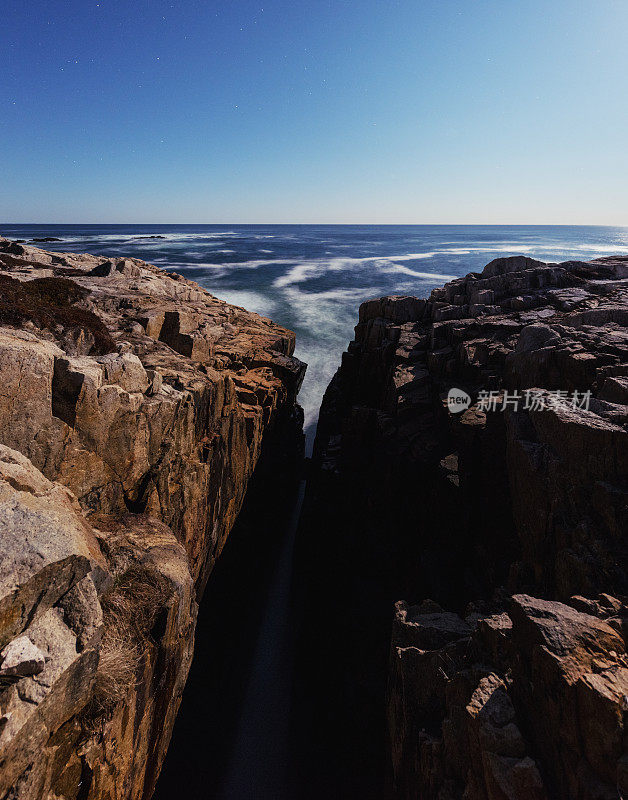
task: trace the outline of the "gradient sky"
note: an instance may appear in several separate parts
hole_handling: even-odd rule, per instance
[[[5,222],[218,223],[228,222],[493,223],[628,224],[628,2],[622,0],[238,0],[211,2],[152,0],[3,0],[0,30],[0,155],[0,220]]]

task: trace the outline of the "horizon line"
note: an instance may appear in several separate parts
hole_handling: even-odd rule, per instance
[[[292,226],[296,227],[311,226],[330,226],[347,227],[352,226],[375,227],[395,226],[424,227],[436,227],[440,226],[459,227],[592,227],[615,228],[628,228],[628,224],[579,222],[541,223],[530,222],[508,223],[476,222],[433,222],[429,223],[419,222],[102,222],[98,221],[86,222],[12,222],[2,221],[0,227],[13,225],[26,226],[60,226],[64,225],[75,226],[173,226],[177,225],[216,226]]]

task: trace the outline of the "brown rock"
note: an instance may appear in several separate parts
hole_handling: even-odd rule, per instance
[[[521,256],[494,260],[479,274],[474,272],[433,291],[428,301],[390,296],[362,304],[355,337],[323,399],[301,535],[312,543],[325,530],[327,546],[307,552],[312,598],[329,589],[337,554],[360,553],[332,586],[341,600],[345,620],[364,616],[368,598],[394,591],[417,602],[396,604],[388,676],[374,670],[368,685],[355,681],[355,663],[346,652],[363,652],[367,638],[356,626],[345,628],[336,648],[336,680],[353,691],[340,699],[345,717],[357,717],[361,706],[383,696],[386,683],[394,798],[555,798],[562,800],[618,797],[628,775],[625,739],[627,577],[625,535],[628,525],[628,402],[624,384],[628,375],[628,256],[551,265]],[[459,415],[448,411],[446,397],[453,387],[471,396],[471,406]],[[498,397],[495,411],[480,407],[481,391]],[[542,411],[526,402],[526,390],[534,391],[547,406]],[[325,645],[321,634],[307,653],[312,659]],[[369,607],[374,627],[382,615],[375,599]],[[588,398],[588,406],[571,401],[574,391]],[[439,604],[428,612],[420,603],[429,597]],[[391,629],[380,622],[379,637],[385,642]],[[508,403],[514,392],[520,393],[518,409]],[[465,619],[449,611],[470,607]]]
[[[0,648],[25,635],[45,656],[44,670],[0,687],[0,796],[34,800],[41,797],[145,799],[151,797],[169,741],[193,652],[196,601],[235,521],[268,431],[294,453],[301,444],[296,396],[306,366],[293,357],[295,334],[261,317],[218,300],[196,284],[135,259],[105,259],[91,255],[50,253],[0,239],[0,276],[19,301],[30,298],[30,306],[15,313],[4,296],[0,332],[0,518],[3,557],[0,563]],[[54,310],[68,295],[74,298],[59,317]]]

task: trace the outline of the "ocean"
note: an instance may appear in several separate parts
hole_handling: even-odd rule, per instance
[[[135,256],[196,280],[216,296],[269,317],[297,332],[297,355],[309,364],[300,399],[304,409],[310,447],[322,396],[354,331],[360,302],[379,295],[406,293],[423,296],[452,278],[477,270],[496,257],[523,253],[546,261],[581,260],[628,252],[628,228],[592,227],[416,226],[286,226],[200,225],[136,226],[0,225],[2,235],[27,240],[52,236],[62,241],[40,244],[50,250]],[[304,483],[296,497],[254,505],[254,525],[236,525],[215,568],[200,609],[194,660],[155,797],[165,800],[181,789],[181,775],[185,775],[185,796],[233,800],[292,800],[300,796],[312,762],[310,720],[293,696],[295,631],[298,625],[292,590],[301,577],[291,571]],[[316,779],[331,787],[336,779],[334,767],[323,761]]]
[[[628,227],[568,226],[491,226],[263,225],[26,225],[0,224],[1,235],[23,239],[58,237],[61,241],[39,245],[50,250],[137,257],[197,281],[216,296],[259,313],[295,331],[297,338],[296,355],[309,365],[300,397],[305,413],[306,428],[310,445],[322,396],[352,335],[361,301],[386,294],[428,295],[432,289],[468,272],[477,271],[494,258],[521,253],[545,261],[582,260],[628,252]]]

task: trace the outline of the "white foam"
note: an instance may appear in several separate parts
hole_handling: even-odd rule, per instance
[[[396,261],[415,260],[426,259],[431,258],[438,254],[439,251],[431,251],[424,253],[411,253],[403,255],[388,257],[392,260]]]
[[[290,259],[270,259],[260,259],[238,262],[217,263],[211,262],[178,262],[168,261],[169,266],[171,266],[176,270],[195,269],[200,267],[212,270],[221,270],[226,271],[244,269],[255,269],[261,266],[276,265],[292,265],[300,262]]]
[[[268,296],[258,292],[243,290],[215,288],[207,287],[215,297],[224,300],[229,303],[246,309],[262,316],[272,318],[276,309],[276,304],[274,300]]]
[[[385,272],[396,270],[404,271],[417,277],[430,279],[445,282],[457,276],[447,274],[415,272],[394,263],[398,261],[432,257],[433,253],[429,254],[407,254],[399,256],[372,256],[355,258],[343,257],[301,261],[285,274],[276,278],[273,284],[276,288],[282,288],[311,280],[327,272],[349,270],[358,266],[370,265]]]
[[[289,285],[282,290],[281,295],[290,306],[303,332],[298,335],[295,355],[307,363],[308,367],[299,396],[299,401],[304,410],[305,424],[306,429],[316,422],[322,396],[340,362],[341,356],[353,334],[353,328],[357,321],[357,307],[365,300],[385,293],[383,286],[374,285],[362,288],[340,288],[314,292],[303,292],[298,285]]]
[[[560,249],[561,251],[568,250],[577,250],[583,252],[602,252],[620,255],[625,253],[625,246],[609,245],[581,245],[567,248],[552,248],[555,249]],[[628,239],[625,245],[628,246]]]
[[[120,232],[115,234],[90,234],[86,233],[82,235],[58,237],[65,242],[122,242],[128,245],[136,245],[140,246],[154,242],[171,243],[183,242],[189,240],[218,239],[230,237],[249,238],[275,238],[273,237],[247,237],[244,233],[232,231],[212,232],[157,233],[149,231],[145,233],[132,234]],[[155,239],[146,238],[151,236],[159,237]]]
[[[621,253],[623,249],[616,245],[582,245],[578,244],[550,245],[529,245],[513,242],[512,244],[503,243],[498,246],[475,246],[448,248],[444,248],[433,251],[433,255],[469,255],[473,253],[507,253],[513,255],[518,255],[524,253],[533,253],[542,254],[548,252],[573,253],[584,252],[598,252]]]
[[[277,288],[283,288],[292,284],[304,282],[329,271],[337,271],[348,267],[353,259],[348,259],[338,258],[326,260],[324,259],[296,262],[296,266],[292,267],[287,273],[275,279],[273,285]]]
[[[426,280],[430,280],[439,283],[443,283],[454,279],[458,276],[437,273],[421,272],[417,271],[405,266],[397,264],[394,264],[384,270],[385,272],[392,273],[397,272],[413,276],[414,277]]]

